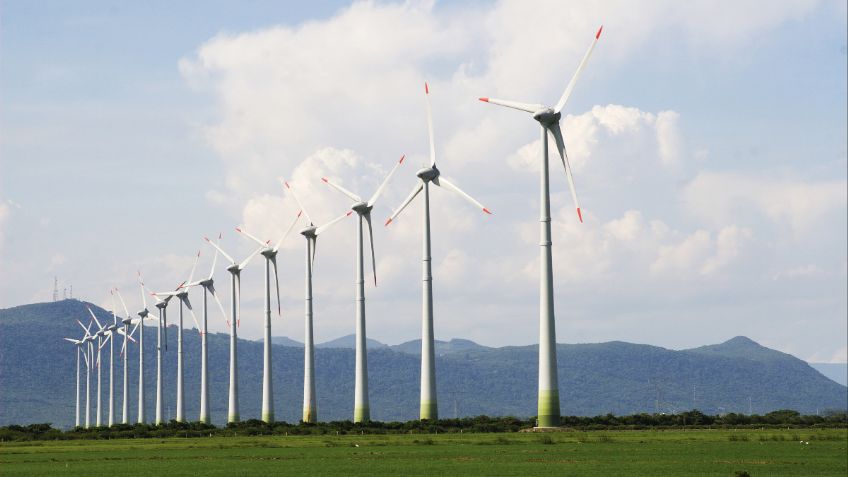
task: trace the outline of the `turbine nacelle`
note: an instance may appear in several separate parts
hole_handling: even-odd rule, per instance
[[[273,258],[277,255],[277,251],[271,248],[266,248],[260,252],[260,254],[269,259]]]
[[[316,232],[318,227],[313,225],[311,225],[299,231],[299,233],[305,237],[310,238],[314,238],[318,235],[317,234]]]
[[[552,108],[547,108],[536,112],[533,114],[533,118],[543,125],[546,126],[550,126],[556,124],[560,121],[561,117],[561,112],[555,112]]]
[[[434,163],[431,167],[423,168],[416,172],[416,176],[420,178],[423,182],[430,182],[436,179],[440,176],[440,172]]]
[[[364,201],[360,201],[351,205],[351,210],[356,211],[359,215],[363,215],[368,213],[372,210],[373,206]]]

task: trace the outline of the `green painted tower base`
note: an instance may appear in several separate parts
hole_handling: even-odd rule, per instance
[[[540,391],[538,402],[538,422],[537,427],[546,428],[561,426],[560,413],[560,403],[558,390],[551,390],[549,391]]]
[[[355,409],[354,414],[354,418],[353,423],[362,423],[370,421],[370,411],[368,407],[360,407]]]
[[[420,420],[438,420],[437,402],[435,401],[422,401],[420,404]]]

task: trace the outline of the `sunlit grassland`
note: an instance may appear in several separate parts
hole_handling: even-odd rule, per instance
[[[809,429],[745,430],[581,431],[545,433],[354,435],[231,437],[53,441],[0,443],[0,472],[3,476],[24,475],[205,475],[363,475],[521,475],[531,473],[538,475],[732,475],[738,471],[746,471],[751,475],[848,475],[848,432],[844,429],[818,430]]]

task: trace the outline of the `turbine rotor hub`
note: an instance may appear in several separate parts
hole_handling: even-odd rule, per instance
[[[421,169],[417,173],[416,171],[416,176],[420,178],[423,182],[430,182],[438,178],[440,174],[440,172],[435,165],[433,166]]]
[[[361,215],[370,212],[373,207],[369,206],[368,206],[367,202],[361,201],[356,203],[351,206],[351,209]]]
[[[550,108],[548,108],[537,112],[533,116],[537,121],[546,126],[555,124],[559,121],[561,117],[561,113],[555,112]]]
[[[299,232],[303,236],[308,238],[312,238],[316,237],[316,233],[317,227],[313,225],[310,225],[310,226],[303,229]]]

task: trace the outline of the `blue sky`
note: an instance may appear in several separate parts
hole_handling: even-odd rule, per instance
[[[565,133],[587,222],[577,224],[561,170],[551,163],[559,342],[634,341],[681,349],[743,334],[767,345],[816,361],[846,361],[846,155],[846,3],[829,1],[745,2],[610,2],[600,6],[560,2],[431,3],[263,2],[88,2],[84,3],[7,1],[0,5],[0,268],[0,307],[50,299],[53,275],[73,285],[77,296],[109,307],[109,287],[120,286],[134,308],[141,305],[133,278],[138,268],[152,287],[166,289],[185,278],[197,250],[202,248],[201,270],[209,267],[210,251],[200,239],[224,230],[223,246],[245,256],[250,245],[232,231],[238,223],[270,239],[278,235],[295,208],[276,182],[283,175],[301,189],[311,214],[322,221],[343,212],[348,204],[317,180],[327,174],[366,196],[402,153],[411,159],[393,180],[375,214],[387,216],[406,194],[427,147],[421,82],[431,81],[437,148],[442,170],[496,213],[485,218],[442,189],[433,193],[436,337],[466,337],[491,345],[535,343],[537,332],[537,126],[530,118],[475,101],[481,95],[552,104],[558,98],[599,23],[605,31],[566,111]],[[391,344],[419,337],[419,209],[413,205],[391,228],[376,230],[379,286],[369,290],[369,336]],[[322,341],[353,332],[353,221],[328,232],[316,262],[316,338]],[[274,331],[302,340],[302,245],[297,236],[285,245],[281,274],[284,312]],[[245,277],[243,337],[260,337],[261,267],[256,261]]]

